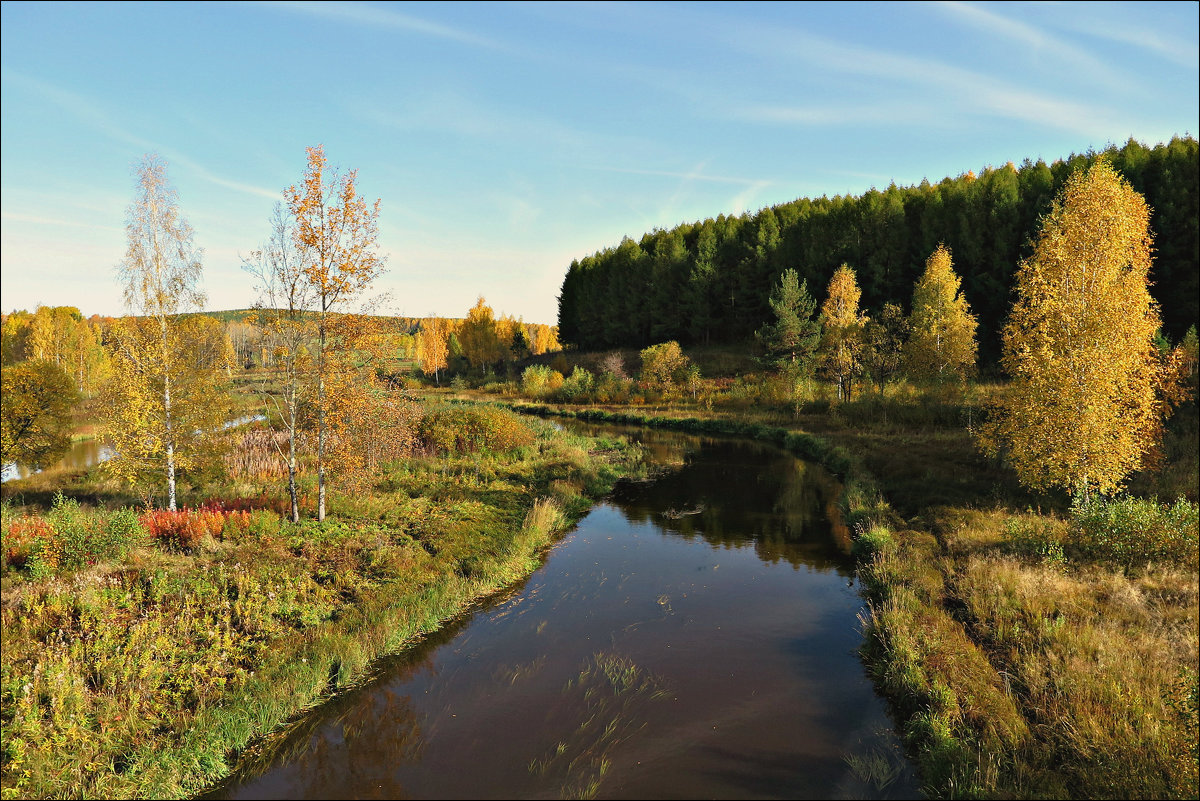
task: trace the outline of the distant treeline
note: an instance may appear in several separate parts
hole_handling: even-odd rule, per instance
[[[559,296],[559,338],[563,344],[587,350],[641,346],[669,340],[698,344],[743,342],[772,317],[767,297],[785,269],[794,268],[820,303],[834,270],[844,262],[855,269],[868,314],[891,301],[909,308],[914,282],[939,242],[948,245],[967,300],[979,319],[980,358],[986,365],[998,359],[1000,330],[1011,306],[1012,277],[1019,261],[1028,255],[1038,223],[1069,174],[1093,163],[1099,154],[1091,152],[1048,164],[1041,160],[1012,164],[911,187],[890,186],[858,196],[805,198],[740,216],[725,216],[652,232],[571,263]],[[1161,306],[1164,332],[1176,342],[1200,317],[1200,187],[1197,140],[1189,136],[1149,149],[1135,141],[1104,151],[1113,165],[1150,203],[1155,244],[1152,294]]]

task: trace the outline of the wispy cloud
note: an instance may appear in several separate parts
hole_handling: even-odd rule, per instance
[[[1060,60],[1071,66],[1080,76],[1130,91],[1136,88],[1126,75],[1115,70],[1082,48],[1033,25],[1004,16],[968,3],[949,0],[933,4],[951,17],[985,32],[989,36],[1003,36],[1037,52],[1041,56]]]
[[[433,22],[388,8],[384,8],[353,2],[306,2],[282,0],[278,2],[261,2],[262,5],[303,15],[333,20],[377,29],[381,27],[409,31],[424,35],[497,50],[508,50],[507,45],[471,32]]]
[[[1068,12],[1057,24],[1068,30],[1141,48],[1160,58],[1186,68],[1196,69],[1200,64],[1200,47],[1194,37],[1194,20],[1186,27],[1193,37],[1173,37],[1145,27],[1136,20],[1110,21],[1096,18],[1091,15]],[[1195,4],[1179,4],[1180,8]]]
[[[938,115],[929,113],[929,108],[917,104],[889,102],[885,103],[830,106],[810,105],[779,105],[761,104],[745,106],[734,111],[736,118],[751,122],[765,122],[786,123],[814,127],[843,125],[921,123],[926,125],[938,122]]]
[[[820,69],[867,77],[883,82],[910,84],[927,95],[932,90],[945,92],[956,110],[1017,120],[1091,136],[1108,135],[1120,128],[1124,121],[1106,108],[1064,100],[1039,92],[1018,88],[1000,79],[932,59],[905,55],[833,41],[793,28],[743,26],[726,35],[730,44],[755,54],[770,53],[773,58],[804,63]],[[855,113],[863,116],[882,115],[896,104],[890,99],[876,106],[861,104]],[[812,124],[801,116],[790,121]],[[776,117],[787,117],[786,112],[778,112]],[[831,121],[832,115],[823,115]]]
[[[644,152],[648,146],[646,140],[637,133],[592,131],[572,127],[537,107],[501,107],[485,99],[475,98],[453,89],[429,88],[387,108],[368,96],[346,102],[350,111],[365,122],[404,132],[419,131],[485,141],[495,150],[512,147],[525,151],[535,149],[542,159],[556,154],[574,165],[582,154]]]
[[[132,133],[114,123],[108,114],[91,101],[77,94],[32,77],[4,68],[2,75],[3,81],[38,96],[58,106],[89,126],[116,141],[133,146],[144,152],[157,152],[170,162],[191,171],[203,180],[237,191],[278,200],[279,192],[228,179],[216,174],[175,150],[156,143]]]

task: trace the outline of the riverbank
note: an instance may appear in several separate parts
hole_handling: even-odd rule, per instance
[[[367,492],[338,494],[326,522],[290,524],[259,503],[212,505],[173,530],[164,516],[81,506],[66,497],[46,514],[26,517],[6,504],[3,529],[3,797],[180,797],[197,794],[226,776],[246,748],[264,749],[270,737],[324,698],[366,678],[373,659],[395,652],[481,599],[512,584],[539,565],[540,553],[620,477],[640,471],[637,451],[622,441],[579,438],[537,421],[514,418],[515,447],[418,456],[399,461]],[[82,491],[94,496],[98,480]]]
[[[819,461],[844,480],[843,517],[856,535],[856,552],[871,611],[864,625],[863,656],[879,688],[893,703],[906,742],[931,797],[1195,797],[1197,784],[1197,627],[1200,620],[1200,583],[1196,571],[1195,503],[1178,503],[1180,540],[1173,551],[1150,558],[1115,560],[1081,536],[1079,515],[1063,499],[1030,497],[1001,466],[980,458],[961,420],[972,409],[906,409],[867,401],[829,413],[787,416],[774,412],[687,416],[687,411],[516,405],[527,413],[752,437],[773,441],[807,459]],[[1196,425],[1190,417],[1173,424],[1167,451],[1194,452]],[[1136,509],[1152,518],[1159,506],[1148,502]],[[1136,482],[1153,487],[1154,476],[1139,476]]]

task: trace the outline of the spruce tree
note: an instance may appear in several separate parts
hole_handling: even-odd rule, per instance
[[[780,283],[772,289],[768,302],[777,319],[774,325],[768,324],[759,329],[756,336],[766,349],[768,364],[778,370],[795,378],[808,373],[821,337],[821,322],[813,317],[817,305],[807,290],[806,281],[800,281],[795,269],[787,269],[781,277]]]

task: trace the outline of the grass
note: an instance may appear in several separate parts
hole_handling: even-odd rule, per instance
[[[329,520],[291,524],[272,511],[256,511],[203,536],[155,541],[105,521],[130,513],[90,506],[46,513],[34,506],[50,488],[6,487],[6,494],[28,505],[4,507],[4,553],[0,695],[2,702],[3,797],[180,797],[197,794],[229,774],[243,753],[268,754],[276,735],[303,720],[303,711],[369,676],[374,662],[440,627],[476,600],[507,587],[539,565],[541,551],[620,476],[636,469],[636,453],[623,443],[575,437],[533,420],[521,420],[488,432],[529,432],[510,448],[455,451],[436,458],[419,454],[391,463],[375,477],[373,490],[334,496]],[[8,546],[25,547],[10,535],[28,519],[60,520],[72,516],[74,528],[61,524],[47,540],[103,544],[109,556],[32,570],[35,560],[7,559]],[[92,474],[75,490],[119,507],[127,498],[105,492],[106,480]],[[124,536],[116,544],[87,532],[112,530]],[[189,486],[193,501],[206,489]]]

